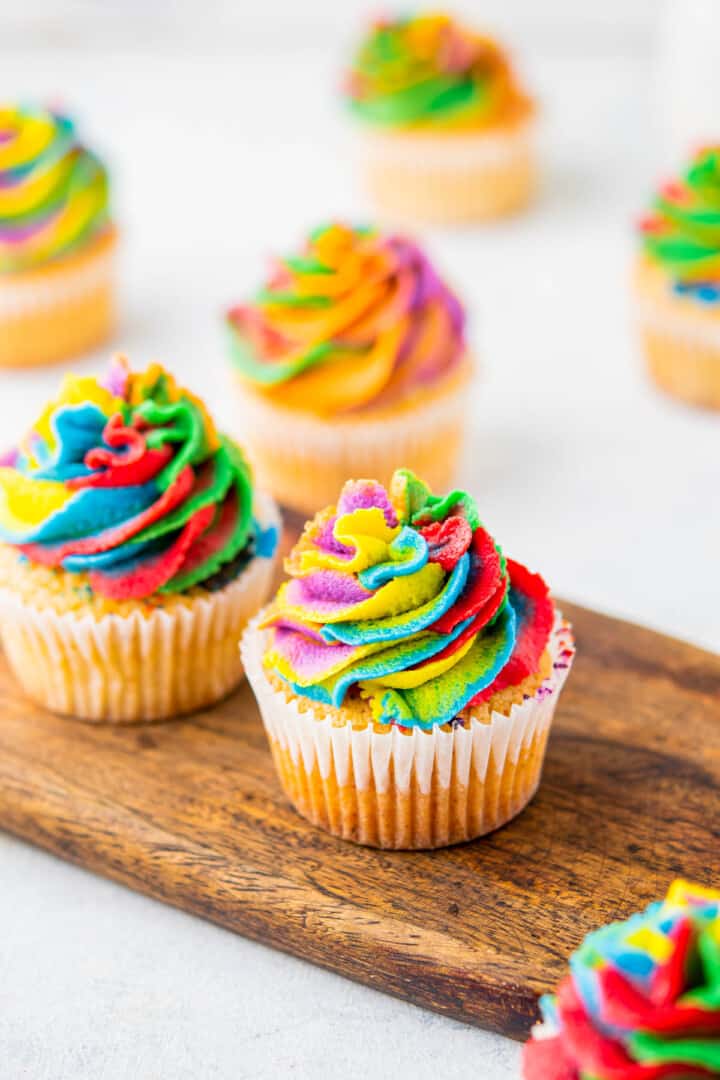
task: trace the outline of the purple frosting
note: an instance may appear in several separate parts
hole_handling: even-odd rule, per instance
[[[371,597],[373,593],[365,589],[350,575],[330,570],[320,570],[302,578],[293,579],[287,584],[284,600],[286,605],[313,611],[327,622],[331,616],[336,615]]]
[[[369,480],[365,481],[357,481],[352,485],[345,485],[337,506],[337,516],[348,514],[360,509],[378,508],[383,510],[385,520],[389,527],[393,528],[397,526],[398,522],[396,513],[383,486],[376,481]]]

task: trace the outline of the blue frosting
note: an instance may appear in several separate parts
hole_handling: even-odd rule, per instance
[[[253,518],[253,524],[255,539],[255,550],[257,555],[264,558],[268,558],[272,557],[278,545],[279,539],[278,529],[274,524],[263,529],[257,521]]]
[[[426,715],[432,711],[434,723],[441,724],[451,721],[473,697],[492,683],[510,659],[516,640],[516,624],[515,613],[509,605],[505,604],[496,617],[477,637],[469,650],[450,670],[415,688],[389,692],[402,696],[404,706],[414,715]],[[432,701],[432,709],[427,703]]]
[[[155,540],[125,543],[104,552],[82,555],[71,555],[62,560],[63,567],[74,572],[92,571],[101,569],[114,568],[121,564],[126,571],[135,563],[139,564],[143,561],[143,557],[165,549],[167,545],[167,537],[161,537]]]
[[[94,404],[82,404],[74,406],[64,406],[52,417],[51,424],[55,437],[55,446],[51,449],[39,438],[33,439],[32,450],[40,466],[32,470],[33,478],[61,481],[88,474],[92,471],[85,466],[84,459],[87,452],[96,447],[106,446],[103,439],[103,433],[108,417]],[[27,459],[21,455],[15,466],[22,471],[27,471]]]
[[[358,574],[359,581],[366,589],[373,591],[395,578],[401,576],[407,576],[418,571],[427,563],[429,555],[428,545],[424,537],[414,529],[405,525],[389,546],[388,550],[391,556],[391,560],[369,567]]]
[[[694,282],[686,283],[678,281],[674,283],[674,290],[677,294],[691,296],[703,303],[712,305],[720,302],[720,285],[709,283]]]
[[[291,683],[295,692],[318,701],[340,707],[349,687],[355,683],[385,676],[406,670],[409,664],[416,664],[432,658],[459,637],[471,620],[467,620],[460,624],[449,634],[428,634],[423,640],[404,641],[358,661],[336,676],[309,687],[301,687]]]
[[[13,544],[46,543],[52,544],[83,537],[112,527],[144,511],[157,500],[159,493],[157,485],[152,481],[144,485],[108,488],[82,488],[60,509],[38,527],[22,535],[14,534],[0,527],[0,540]]]
[[[402,614],[375,619],[340,622],[325,625],[321,631],[322,638],[329,643],[338,642],[354,645],[400,640],[429,627],[450,609],[460,595],[466,583],[470,568],[470,557],[466,552],[456,564],[442,591],[434,598],[418,608]]]

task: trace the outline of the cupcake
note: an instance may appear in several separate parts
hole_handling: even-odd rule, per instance
[[[250,471],[237,444],[217,432],[203,404],[155,363],[142,374],[131,373],[123,360],[117,360],[105,380],[65,376],[58,398],[47,406],[21,445],[3,458],[0,468],[0,636],[8,661],[29,697],[54,711],[96,721],[131,722],[163,718],[207,706],[229,693],[243,677],[237,645],[242,630],[270,593],[279,521],[273,502],[254,491]]]
[[[461,222],[492,218],[518,210],[529,201],[537,184],[533,142],[534,106],[519,85],[505,53],[495,41],[457,23],[447,15],[435,14],[384,20],[375,23],[358,51],[347,79],[347,103],[360,131],[359,155],[368,190],[379,211],[396,218],[424,222]]]
[[[480,522],[475,501],[462,490],[438,497],[410,471],[396,471],[388,490],[371,479],[347,482],[337,504],[319,513],[309,524],[285,563],[291,579],[245,633],[241,650],[247,675],[257,698],[282,786],[300,814],[341,838],[380,848],[425,849],[471,840],[506,823],[526,806],[538,787],[551,720],[574,655],[572,633],[555,608],[541,577],[505,557]]]
[[[612,924],[588,936],[570,962],[570,972],[554,996],[541,1000],[544,1022],[534,1029],[532,1040],[524,1047],[523,1080],[697,1080],[720,1077],[720,892],[676,880],[663,902],[654,904],[624,922]]]
[[[0,106],[0,366],[25,366],[64,360],[92,349],[107,339],[115,321],[113,276],[116,233],[109,213],[107,172],[97,157],[80,143],[72,120],[61,113],[20,106]]]
[[[415,243],[401,236],[381,234],[374,229],[331,224],[315,230],[300,253],[281,260],[256,299],[230,310],[228,324],[240,429],[260,481],[285,505],[307,516],[333,500],[348,475],[372,475],[387,483],[398,462],[405,462],[439,489],[452,485],[462,444],[471,363],[465,340],[463,307]]]
[[[642,344],[652,377],[662,389],[693,404],[720,409],[720,145],[699,151],[681,180],[666,184],[657,196],[651,214],[641,222],[642,250],[637,266],[635,287]]]

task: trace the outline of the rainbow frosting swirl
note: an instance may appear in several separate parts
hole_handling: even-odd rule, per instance
[[[524,1080],[687,1080],[720,1076],[720,891],[705,889],[676,880],[663,901],[621,923],[612,924],[590,935],[570,960],[571,975],[560,985],[557,995],[541,1001],[544,1023],[524,1049]]]
[[[720,146],[705,148],[698,153],[682,178],[665,184],[656,198],[652,211],[640,224],[644,254],[668,273],[677,292],[690,294],[702,302],[713,303],[720,301]]]
[[[236,306],[228,315],[232,359],[239,374],[265,395],[288,407],[328,415],[387,404],[414,394],[458,368],[465,353],[464,314],[459,302],[414,242],[396,235],[383,235],[371,228],[354,228],[332,223],[313,231],[300,255],[283,258],[253,303]]]
[[[92,592],[113,600],[142,599],[157,593],[180,593],[195,587],[218,588],[234,577],[254,553],[271,555],[277,539],[274,528],[263,534],[253,519],[251,474],[239,448],[229,439],[218,434],[202,402],[180,386],[156,363],[141,374],[130,373],[122,358],[111,366],[107,380],[66,375],[58,398],[48,405],[21,445],[0,461],[0,539],[34,563],[83,575]]]
[[[408,470],[397,470],[388,491],[374,480],[348,481],[337,504],[315,516],[285,563],[292,580],[282,586],[262,625],[271,629],[265,663],[298,694],[339,708],[349,695],[366,699],[376,722],[427,728],[456,720],[461,712],[537,672],[554,624],[554,608],[543,579],[504,557],[481,523],[474,500],[462,490],[437,497]]]
[[[108,181],[107,172],[98,158],[79,143],[72,120],[59,113],[19,106],[0,106],[0,272],[16,272],[32,268],[69,255],[110,228]]]
[[[372,125],[394,128],[422,126],[435,128],[454,127],[475,129],[512,122],[531,112],[531,104],[518,87],[506,55],[491,38],[478,35],[442,13],[377,21],[357,53],[347,80],[347,95],[350,108],[357,118]]]

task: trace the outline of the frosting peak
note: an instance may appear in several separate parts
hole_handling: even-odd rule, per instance
[[[405,397],[442,377],[458,365],[465,351],[463,307],[414,242],[402,236],[381,234],[376,230],[329,223],[311,233],[301,254],[282,258],[254,302],[236,306],[228,315],[232,355],[238,372],[258,390],[288,407],[330,415],[387,403]]]
[[[590,935],[570,960],[571,975],[560,985],[557,995],[541,1001],[544,1023],[525,1048],[524,1080],[685,1080],[720,1076],[720,892],[676,880],[663,901],[621,923],[612,924]]]
[[[97,157],[79,143],[72,119],[55,112],[18,106],[0,106],[0,272],[23,271],[69,254],[109,228],[108,181],[106,170]]]
[[[300,695],[338,707],[349,693],[367,699],[376,722],[425,727],[452,721],[465,709],[537,672],[554,623],[554,609],[543,579],[504,557],[481,524],[474,499],[461,490],[437,497],[409,470],[397,470],[388,489],[372,480],[348,481],[336,505],[315,516],[285,563],[291,580],[282,587],[263,624],[272,630],[266,663]]]
[[[57,398],[46,407],[23,442],[0,462],[0,538],[35,563],[85,575],[92,591],[114,600],[140,599],[156,593],[185,591],[198,584],[210,589],[216,574],[244,561],[261,541],[252,516],[252,485],[249,469],[237,445],[218,433],[203,403],[156,363],[142,373],[132,373],[122,357],[112,365],[105,380],[67,375]]]
[[[679,292],[691,293],[699,300],[712,303],[720,301],[720,146],[712,146],[699,151],[681,179],[666,183],[656,197],[652,211],[641,223],[642,244],[646,256],[667,271]]]
[[[351,109],[360,119],[374,125],[390,127],[430,126],[435,128],[454,127],[475,129],[514,121],[530,112],[530,102],[519,89],[507,58],[502,50],[491,38],[475,33],[444,14],[430,14],[413,17],[378,20],[359,49],[347,80],[347,93]]]

